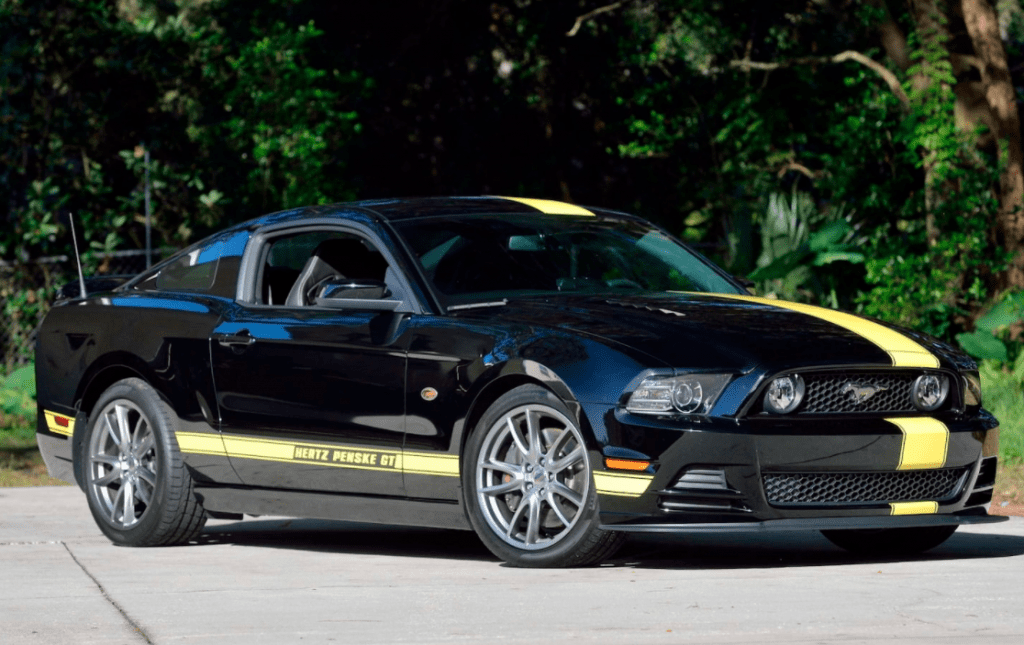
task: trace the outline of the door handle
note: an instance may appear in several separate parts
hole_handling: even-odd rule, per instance
[[[234,334],[214,334],[213,339],[223,346],[235,349],[240,349],[252,345],[256,340],[247,329],[243,329]]]

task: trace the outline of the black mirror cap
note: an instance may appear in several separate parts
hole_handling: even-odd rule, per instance
[[[380,300],[391,295],[384,282],[379,280],[367,279],[339,278],[327,281],[320,288],[316,300],[353,299]]]
[[[326,281],[319,289],[315,302],[319,306],[331,309],[357,310],[368,311],[395,311],[404,304],[402,300],[388,299],[391,294],[384,282],[379,280],[367,279],[340,278]]]

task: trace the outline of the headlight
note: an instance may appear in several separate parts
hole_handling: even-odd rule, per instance
[[[964,403],[968,406],[982,406],[982,395],[980,374],[976,371],[968,371],[963,375],[964,385]]]
[[[716,400],[730,380],[732,375],[722,374],[704,374],[700,373],[676,376],[666,375],[652,375],[645,378],[631,395],[626,407],[629,412],[648,414],[661,414],[675,412],[700,415],[708,413]]]
[[[785,414],[793,411],[801,404],[805,391],[804,379],[796,374],[777,377],[773,379],[765,393],[764,400],[764,410],[777,414]]]
[[[912,387],[912,400],[915,407],[923,411],[933,411],[940,407],[947,397],[949,388],[949,379],[943,375],[925,374],[917,378]]]

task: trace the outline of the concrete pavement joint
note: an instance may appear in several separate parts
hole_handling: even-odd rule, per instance
[[[141,626],[135,622],[121,606],[109,595],[104,587],[98,580],[78,559],[65,542],[61,541],[57,543],[62,545],[75,563],[93,582],[99,590],[104,598],[110,603],[123,618],[139,635],[145,643],[153,645],[153,641],[148,636]]]

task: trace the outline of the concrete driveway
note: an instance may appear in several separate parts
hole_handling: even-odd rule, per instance
[[[912,561],[858,560],[835,548],[817,534],[708,536],[633,540],[608,566],[579,570],[519,570],[501,566],[470,533],[277,518],[211,522],[197,544],[172,548],[134,549],[113,547],[93,524],[83,493],[72,487],[0,489],[0,643],[104,643],[484,643],[792,643],[1024,643],[1024,518],[978,528],[964,527],[944,545]]]

